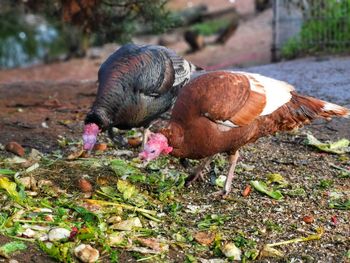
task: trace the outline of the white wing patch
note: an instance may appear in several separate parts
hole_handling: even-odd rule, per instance
[[[240,127],[236,125],[232,122],[228,120],[225,121],[215,121],[215,122],[217,125],[218,130],[222,132],[226,132],[232,130],[230,129],[235,128]]]
[[[240,127],[232,122],[233,121],[227,120],[224,121],[220,120],[212,120],[210,117],[209,113],[204,113],[203,115],[210,120],[216,123],[219,130],[223,132],[231,130],[233,128],[235,128]]]
[[[263,76],[259,74],[244,72],[231,72],[236,73],[242,74],[248,77],[250,82],[250,86],[252,90],[256,92],[265,94],[266,98],[266,103],[265,107],[260,115],[261,116],[270,114],[286,103],[289,102],[292,97],[291,91],[293,91],[294,87],[286,82],[278,80]]]

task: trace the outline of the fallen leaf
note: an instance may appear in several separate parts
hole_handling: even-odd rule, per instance
[[[269,246],[270,245],[265,245],[261,251],[260,250],[259,257],[260,259],[270,257],[284,257],[284,253],[283,252],[278,250],[274,248]]]
[[[69,155],[68,155],[67,159],[70,160],[75,160],[82,156],[85,151],[82,149],[80,149],[74,152]]]
[[[0,177],[0,188],[5,189],[8,193],[12,199],[21,204],[23,203],[23,200],[25,196],[16,190],[17,184],[13,182],[9,181],[10,180],[6,177]]]
[[[117,185],[117,189],[123,194],[123,198],[126,200],[130,199],[133,195],[137,194],[138,192],[134,185],[130,184],[128,181],[122,180],[118,180]]]
[[[142,224],[139,218],[138,217],[134,217],[120,222],[111,226],[111,229],[114,229],[126,231],[130,231],[134,229],[135,228],[142,228]]]
[[[199,243],[203,245],[211,245],[215,238],[215,234],[211,232],[206,232],[202,231],[204,232],[198,232],[193,236],[195,240]]]
[[[167,244],[162,243],[159,241],[153,238],[137,238],[137,242],[138,240],[142,246],[145,246],[154,250],[155,251],[161,252],[166,251],[170,248],[169,247]]]
[[[125,236],[125,232],[114,232],[110,234],[109,233],[108,240],[108,244],[113,247],[116,247],[122,245],[126,239]]]

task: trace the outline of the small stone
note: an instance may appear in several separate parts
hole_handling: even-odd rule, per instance
[[[12,141],[13,142],[9,142],[5,147],[6,150],[17,155],[21,157],[23,157],[25,153],[24,149],[21,145],[16,142]]]
[[[107,150],[108,147],[106,143],[98,143],[100,144],[95,144],[94,149],[96,151],[103,151]]]
[[[92,184],[85,178],[82,178],[78,180],[78,185],[80,190],[85,193],[92,192],[93,190]]]
[[[34,237],[36,233],[35,231],[29,228],[28,228],[21,234],[24,236],[30,238]]]
[[[131,137],[129,138],[128,139],[128,144],[131,146],[136,148],[137,147],[141,145],[142,143],[142,136],[141,138],[139,137]]]
[[[49,128],[48,124],[46,122],[42,122],[41,124],[42,128],[46,128],[45,129]]]
[[[245,197],[246,197],[250,194],[251,190],[251,186],[249,185],[248,184],[242,193],[242,196]]]
[[[99,258],[99,251],[90,246],[90,245],[81,244],[73,250],[76,257],[80,259],[82,262],[87,263],[91,263],[96,262]]]
[[[222,249],[223,254],[228,258],[233,258],[233,260],[241,260],[241,256],[242,252],[234,243],[230,242],[228,243],[226,243]]]
[[[310,224],[314,222],[314,217],[312,216],[304,216],[303,219],[304,222],[308,224]]]
[[[68,238],[69,238],[70,234],[70,230],[68,230],[64,228],[54,228],[50,230],[48,234],[48,238],[51,242],[56,241],[62,240]]]

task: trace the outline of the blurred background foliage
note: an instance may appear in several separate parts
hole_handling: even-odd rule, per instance
[[[123,43],[130,41],[131,37],[139,32],[160,33],[165,31],[174,26],[177,22],[176,16],[172,15],[165,7],[167,0],[134,0],[130,1],[118,0],[44,0],[40,1],[32,0],[1,0],[0,5],[0,68],[9,68],[27,64],[33,64],[37,60],[43,60],[47,62],[63,56],[67,59],[71,57],[83,56],[89,46],[112,42]]]
[[[289,39],[282,49],[282,57],[289,59],[304,55],[326,54],[345,53],[350,51],[350,0],[320,0],[316,1],[293,1],[302,5],[309,2],[308,6],[302,6],[304,20],[299,35]]]

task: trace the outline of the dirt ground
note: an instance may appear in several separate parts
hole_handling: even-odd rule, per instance
[[[282,134],[272,137],[260,139],[257,143],[243,147],[241,162],[253,168],[237,172],[232,192],[227,200],[215,200],[207,197],[207,193],[216,191],[208,181],[197,183],[189,189],[184,189],[175,196],[184,206],[195,205],[207,207],[205,213],[230,215],[231,219],[226,223],[222,229],[226,236],[243,233],[260,244],[271,243],[313,233],[317,227],[324,227],[325,233],[320,240],[287,245],[282,248],[286,255],[283,259],[262,259],[258,262],[348,262],[349,258],[344,255],[350,250],[350,222],[349,211],[330,209],[328,203],[330,191],[338,191],[350,195],[350,179],[339,177],[339,171],[332,168],[330,164],[340,165],[346,169],[350,167],[349,155],[339,156],[320,152],[304,145],[305,134],[310,131],[321,140],[334,140],[342,138],[350,138],[350,120],[318,121],[294,134]],[[84,67],[75,74],[77,65],[73,62],[64,64],[64,71],[50,71],[56,66],[41,67],[17,71],[22,74],[42,76],[62,80],[62,73],[68,78],[64,81],[9,81],[0,83],[0,142],[2,146],[13,140],[23,145],[28,153],[32,147],[44,153],[50,153],[60,148],[56,140],[61,136],[76,141],[80,139],[84,117],[94,99],[96,92],[96,80],[86,80],[87,74],[96,74],[96,61],[88,61],[93,67]],[[350,58],[327,58],[322,60],[311,58],[243,69],[261,73],[291,82],[300,92],[345,105],[350,106],[349,82]],[[281,173],[293,188],[302,187],[307,194],[300,196],[289,196],[282,202],[278,202],[254,192],[247,198],[242,198],[241,193],[250,180],[263,180],[267,173]],[[47,256],[31,244],[30,249],[15,256],[19,262],[51,262]],[[196,215],[182,211],[181,216],[185,227],[194,228],[203,214]],[[51,179],[61,185],[71,185],[74,174],[50,174]],[[172,251],[167,262],[184,262],[184,254],[179,250]],[[313,216],[316,221],[308,225],[301,219],[305,216]],[[320,181],[332,181],[330,187],[320,188]],[[214,258],[210,251],[199,255],[204,258]],[[0,146],[0,156],[12,156]],[[123,262],[136,262],[133,258],[126,255]],[[332,224],[331,217],[336,216],[338,224]],[[0,237],[0,245],[9,240],[4,237]],[[89,172],[93,179],[95,175],[93,170]],[[113,154],[112,151],[105,154]],[[17,75],[12,71],[13,76]]]
[[[330,167],[331,162],[347,169],[350,167],[349,154],[341,158],[335,155],[320,153],[303,144],[306,132],[311,132],[320,140],[350,138],[350,120],[334,120],[330,122],[320,121],[302,129],[295,135],[284,134],[262,139],[255,144],[246,146],[242,151],[241,163],[253,167],[253,170],[239,172],[235,179],[232,192],[226,201],[214,200],[204,194],[215,190],[209,182],[199,183],[181,193],[178,197],[184,206],[195,205],[209,207],[206,213],[229,214],[233,219],[222,228],[227,235],[244,232],[257,242],[268,243],[289,239],[296,236],[304,236],[315,231],[316,227],[321,226],[326,230],[321,240],[295,244],[283,247],[286,258],[278,260],[263,259],[259,262],[347,262],[345,254],[350,248],[350,224],[348,211],[329,209],[327,203],[330,191],[340,191],[348,194],[350,190],[350,179],[339,177],[338,172]],[[25,81],[4,83],[0,83],[0,142],[3,146],[10,141],[16,141],[23,145],[28,153],[32,147],[46,153],[59,149],[57,141],[59,135],[75,141],[80,139],[84,117],[94,98],[97,86],[94,80],[71,81],[70,77],[74,78],[75,62],[65,64],[68,80],[64,81]],[[249,68],[244,70],[258,72],[291,82],[303,93],[315,96],[345,105],[350,105],[349,82],[348,66],[350,58],[330,58],[322,60],[312,58]],[[277,203],[270,199],[256,193],[248,199],[241,198],[241,192],[250,180],[261,179],[268,173],[281,173],[294,187],[302,187],[306,192],[305,196],[291,197],[281,203]],[[14,257],[20,262],[50,262],[47,256],[31,245],[29,250]],[[48,177],[62,186],[71,187],[78,174],[70,174],[66,176],[53,174]],[[54,70],[56,65],[28,69],[28,76],[34,71],[36,75],[51,74],[53,79],[58,72]],[[172,251],[168,262],[183,262],[184,256],[181,251]],[[96,66],[82,70],[80,77],[84,79],[91,74],[96,74]],[[183,219],[194,224],[198,219],[187,213],[182,213]],[[311,215],[316,219],[313,224],[305,224],[301,219],[306,215]],[[333,183],[330,188],[319,188],[320,182],[329,180]],[[1,157],[12,155],[0,148]],[[338,221],[337,225],[332,224],[331,216],[336,216]],[[132,257],[126,256],[124,262],[135,262]],[[0,245],[9,240],[4,237],[0,237]],[[212,258],[211,253],[201,255],[205,258]],[[91,170],[91,178],[95,176]],[[27,70],[18,70],[22,73]]]

